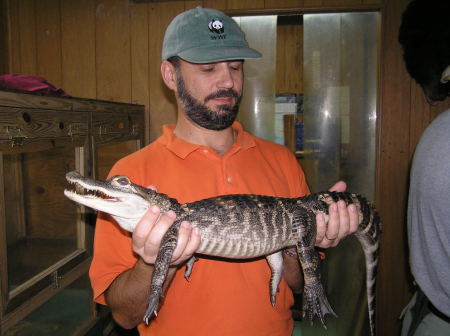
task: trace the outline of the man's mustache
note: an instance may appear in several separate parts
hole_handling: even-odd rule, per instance
[[[212,99],[221,98],[227,98],[229,97],[234,98],[238,98],[239,96],[239,95],[236,91],[232,89],[227,89],[229,90],[220,90],[213,93],[207,96],[204,100],[205,103],[210,100]]]

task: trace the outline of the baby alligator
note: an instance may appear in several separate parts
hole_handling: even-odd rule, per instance
[[[86,189],[86,195],[65,189],[64,194],[74,201],[97,210],[109,213],[123,229],[132,232],[143,215],[153,205],[157,205],[163,213],[172,209],[178,216],[163,238],[154,266],[149,300],[144,318],[146,323],[155,316],[163,293],[163,286],[174,249],[177,243],[178,233],[181,221],[186,220],[200,229],[201,243],[196,253],[220,257],[246,259],[265,255],[272,272],[269,286],[271,303],[275,306],[277,289],[282,275],[283,260],[281,249],[295,245],[304,276],[304,310],[311,320],[317,315],[325,326],[324,315],[328,313],[335,315],[329,304],[320,281],[318,271],[319,257],[314,247],[316,232],[315,214],[320,211],[328,214],[328,205],[339,200],[355,204],[359,214],[360,223],[356,235],[362,246],[365,255],[368,304],[371,333],[375,336],[375,283],[380,235],[380,218],[373,205],[360,195],[350,193],[322,192],[299,198],[283,198],[248,194],[219,196],[190,203],[182,204],[166,195],[134,184],[125,176],[114,176],[104,182],[86,178],[75,172],[70,172],[65,176],[69,182],[75,184],[78,190]],[[195,259],[188,260],[185,274],[186,278],[190,276]]]

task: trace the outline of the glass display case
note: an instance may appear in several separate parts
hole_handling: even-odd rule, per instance
[[[244,95],[241,104],[240,119],[245,129],[262,138],[284,144],[294,152],[306,175],[310,190],[314,192],[326,190],[339,180],[345,180],[349,191],[360,193],[372,201],[375,195],[375,178],[378,74],[379,66],[380,14],[375,12],[364,12],[316,13],[280,16],[262,16],[251,20],[252,24],[242,25],[246,18],[236,18],[245,32],[249,44],[264,54],[262,59],[246,61]],[[368,331],[368,320],[365,283],[365,266],[363,252],[354,236],[340,242],[338,247],[326,250],[326,257],[321,263],[322,282],[331,305],[339,317],[327,319],[327,334],[338,336],[343,335],[366,335]],[[320,324],[301,323],[294,333],[300,333],[304,336],[323,334],[324,330]],[[299,296],[293,309],[294,317],[300,319],[302,312],[298,309],[301,305]],[[247,90],[245,85],[253,86],[256,82],[258,90]],[[269,123],[273,123],[274,132],[267,132]],[[258,66],[267,62],[268,66]],[[277,25],[272,24],[276,17]],[[260,43],[261,35],[265,39]],[[279,84],[274,88],[274,82]]]
[[[0,334],[5,335],[50,335],[61,334],[58,329],[65,327],[64,335],[85,333],[96,321],[96,312],[87,275],[92,253],[95,214],[91,210],[78,205],[63,196],[63,190],[68,187],[65,178],[67,172],[75,170],[86,176],[95,176],[99,166],[103,172],[109,169],[112,164],[111,155],[105,155],[105,162],[102,153],[96,153],[99,143],[108,147],[110,152],[124,155],[135,151],[143,144],[144,106],[68,98],[45,97],[22,93],[0,91],[0,265],[1,270],[0,277]],[[66,321],[71,313],[76,314],[70,322]],[[75,320],[74,328],[66,329]],[[127,143],[125,150],[118,144]]]

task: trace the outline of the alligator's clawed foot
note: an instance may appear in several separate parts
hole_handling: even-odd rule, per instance
[[[193,266],[194,264],[197,260],[197,258],[193,256],[187,261],[186,265],[186,269],[185,274],[184,276],[187,281],[189,281],[189,278],[192,272]]]
[[[144,321],[146,325],[148,325],[150,320],[155,317],[157,316],[157,311],[159,303],[160,298],[159,295],[152,295],[149,299],[149,303],[148,303],[146,311],[144,315],[143,320]]]
[[[272,306],[275,307],[276,303],[276,295],[271,295],[270,299],[271,301]]]
[[[308,312],[309,319],[312,321],[315,316],[318,316],[323,326],[326,328],[326,324],[324,318],[326,314],[330,314],[336,317],[337,316],[331,307],[326,297],[322,285],[319,283],[309,285],[305,285],[304,294],[304,305],[303,309],[304,315]]]

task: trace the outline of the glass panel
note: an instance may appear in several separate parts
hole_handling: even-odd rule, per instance
[[[303,24],[304,73],[303,80],[304,93],[303,116],[297,112],[297,118],[286,118],[297,131],[286,138],[291,138],[291,148],[298,150],[298,154],[312,191],[325,190],[340,179],[346,180],[349,190],[365,195],[370,199],[374,198],[377,82],[378,65],[379,13],[305,14]],[[327,318],[329,328],[325,331],[318,321],[310,328],[308,321],[301,324],[303,335],[329,334],[334,335],[364,335],[369,334],[365,282],[365,264],[360,244],[352,237],[341,242],[337,248],[326,250],[327,257],[321,265],[323,282],[330,302],[340,318]],[[273,106],[275,75],[276,16],[266,17],[247,25],[241,24],[250,45],[263,53],[264,59],[246,61],[244,95],[239,118],[247,130],[260,137],[275,141],[274,128],[275,106]],[[273,33],[271,24],[264,26],[264,19],[273,24]],[[260,114],[262,105],[268,109]]]
[[[79,237],[79,231],[77,209],[75,204],[63,196],[66,172],[74,170],[79,166],[77,152],[82,151],[74,147],[63,146],[50,149],[12,154],[3,154],[3,162],[6,229],[8,281],[8,288],[12,296],[23,290],[20,286],[29,287],[32,283],[23,285],[28,281],[83,246]]]
[[[254,60],[246,60],[244,67],[245,78],[244,87],[244,92],[239,114],[238,119],[244,126],[246,130],[257,136],[271,141],[275,141],[275,83],[276,53],[276,28],[277,16],[251,16],[246,17],[233,18],[240,24],[240,26],[245,33],[250,46],[262,53],[263,58]]]
[[[120,159],[134,152],[139,149],[139,144],[138,140],[128,140],[128,141],[105,143],[96,146],[95,156],[96,168],[95,175],[97,179],[105,180],[110,170],[115,163]]]
[[[304,16],[304,83],[305,90],[304,105],[304,120],[305,156],[308,176],[315,176],[309,182],[311,189],[316,191],[325,189],[340,179],[344,179],[351,190],[357,191],[370,198],[374,198],[376,109],[377,68],[378,13],[344,13],[342,14],[317,14]]]
[[[379,13],[343,13],[337,14],[304,15],[304,141],[305,153],[301,163],[305,170],[312,191],[325,190],[341,178],[348,183],[348,190],[360,193],[370,199],[374,199],[377,83],[378,62],[377,58],[379,23]],[[329,300],[339,318],[327,318],[328,329],[326,334],[337,335],[369,335],[366,295],[364,257],[359,242],[353,237],[341,241],[338,247],[326,250],[326,258],[321,265],[322,280]],[[319,322],[315,321],[312,327],[307,323],[301,323],[302,334],[306,336],[326,333]]]
[[[87,328],[88,324],[94,317],[94,312],[92,304],[90,284],[87,274],[74,282],[30,314],[5,332],[4,336],[30,336],[41,335],[39,336],[68,335],[79,334],[82,329]]]

